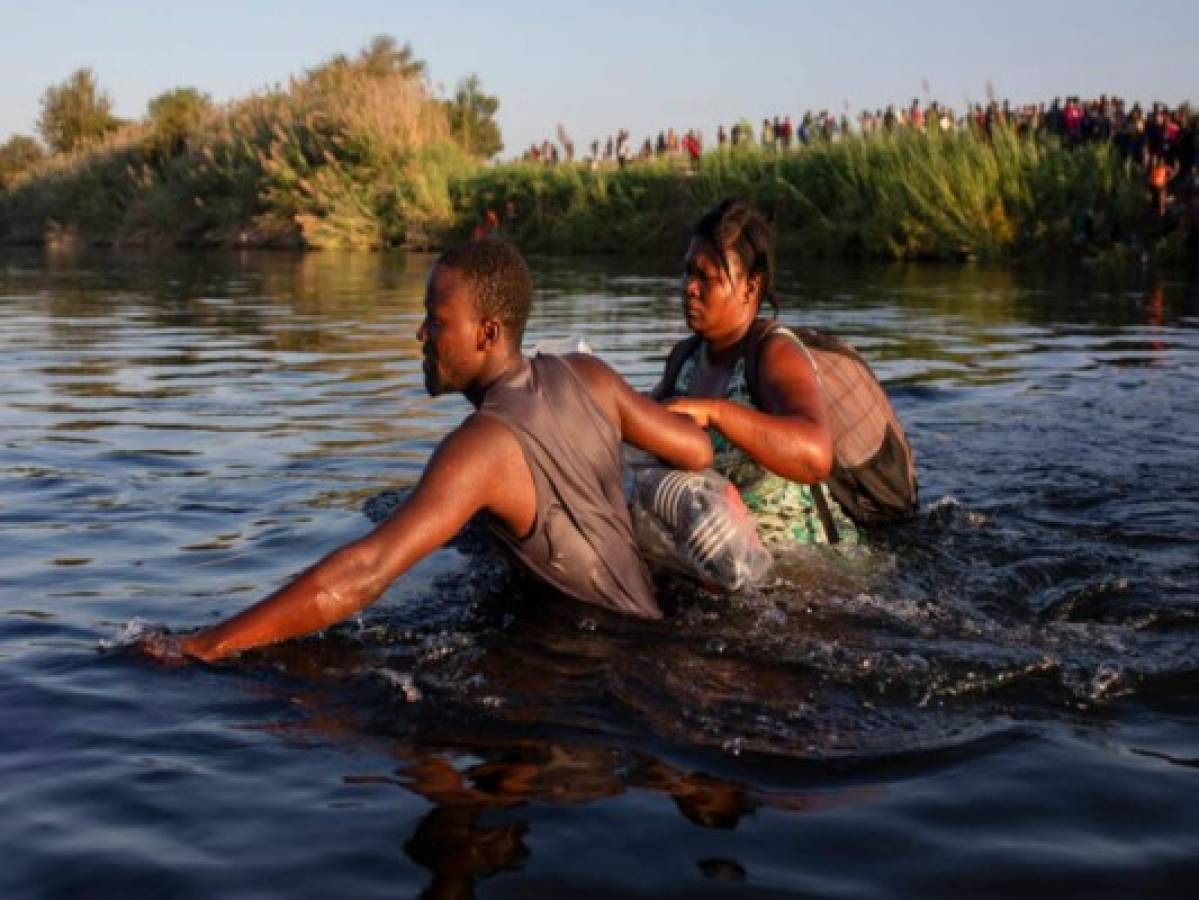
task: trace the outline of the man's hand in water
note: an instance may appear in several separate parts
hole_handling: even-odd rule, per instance
[[[664,405],[672,412],[689,417],[701,428],[708,428],[713,426],[712,420],[716,405],[721,401],[706,398],[676,397],[666,401]]]
[[[152,631],[138,639],[133,645],[133,652],[160,664],[172,667],[182,666],[188,662],[191,657],[184,649],[184,641],[186,636],[173,634],[166,631]]]

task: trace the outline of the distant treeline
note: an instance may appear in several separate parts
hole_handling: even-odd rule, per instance
[[[1014,258],[1087,254],[1182,254],[1181,232],[1150,214],[1144,175],[1105,143],[1069,148],[1053,137],[1018,135],[1015,130],[877,133],[812,144],[795,153],[733,147],[704,153],[695,168],[670,159],[621,168],[584,165],[486,164],[503,146],[493,117],[498,105],[471,76],[449,100],[433,96],[420,61],[389,38],[378,38],[355,58],[337,57],[274,90],[219,107],[192,88],[157,97],[143,122],[119,123],[86,69],[44,94],[40,129],[53,154],[24,137],[0,147],[0,243],[75,242],[120,245],[348,247],[436,247],[474,233],[499,233],[529,250],[575,253],[681,252],[689,226],[701,212],[728,194],[742,195],[775,217],[782,250],[814,256],[889,259]]]

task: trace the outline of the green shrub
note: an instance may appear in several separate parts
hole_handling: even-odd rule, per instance
[[[151,133],[147,136],[148,150],[163,159],[176,155],[185,149],[188,138],[201,131],[212,112],[212,105],[209,97],[194,88],[184,87],[167,91],[151,100],[148,105],[147,123]]]
[[[423,74],[425,65],[389,38],[379,38],[354,59],[337,57],[277,90],[213,109],[195,89],[180,89],[155,98],[146,124],[131,125],[83,149],[59,154],[28,171],[0,195],[0,240],[38,240],[49,232],[72,233],[97,243],[160,242],[194,245],[280,245],[314,247],[375,247],[403,243],[435,244],[452,225],[448,182],[478,165],[452,138],[443,103],[432,97]]]
[[[5,188],[15,183],[18,178],[43,160],[46,154],[42,147],[34,138],[24,135],[14,135],[0,147],[0,188]]]

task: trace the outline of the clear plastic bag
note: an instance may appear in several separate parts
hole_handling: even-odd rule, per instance
[[[549,355],[563,355],[573,353],[593,354],[593,349],[584,338],[578,335],[571,335],[560,338],[547,338],[536,343],[528,352],[530,356],[542,353]]]
[[[666,468],[646,456],[626,451],[628,493],[634,532],[643,555],[652,566],[690,576],[709,586],[732,592],[754,586],[762,581],[771,567],[772,557],[758,537],[754,521],[733,484],[713,470],[690,472]]]

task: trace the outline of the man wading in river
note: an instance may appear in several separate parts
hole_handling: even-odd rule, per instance
[[[621,484],[621,439],[679,468],[700,469],[712,464],[708,435],[689,420],[634,392],[613,370],[592,355],[523,357],[520,349],[531,298],[531,275],[517,250],[499,240],[467,242],[442,254],[429,275],[425,300],[426,315],[416,335],[422,343],[425,386],[431,395],[461,391],[477,410],[439,444],[414,491],[392,516],[364,537],[339,548],[269,597],[222,623],[188,635],[155,634],[143,639],[140,649],[163,661],[184,656],[209,660],[327,628],[372,604],[399,575],[454,536],[477,512],[486,512],[495,533],[529,569],[558,590],[579,600],[641,617],[660,618],[648,574],[635,545]]]

